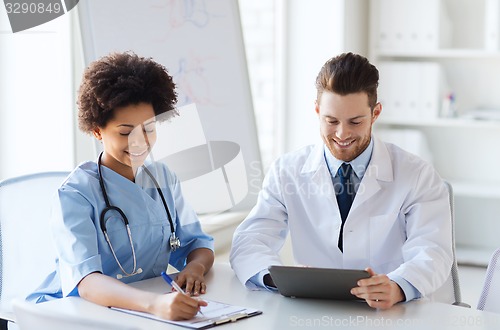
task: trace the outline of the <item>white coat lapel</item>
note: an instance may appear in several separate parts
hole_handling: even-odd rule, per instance
[[[305,174],[309,176],[312,184],[317,192],[325,198],[331,202],[331,201],[335,199],[335,194],[333,188],[333,184],[331,179],[331,175],[326,164],[324,156],[324,144],[317,144],[312,151],[303,166],[300,174]],[[336,203],[330,203],[335,205],[337,211],[338,213],[338,207]]]
[[[302,177],[306,180],[305,184],[310,184],[308,191],[315,191],[315,198],[311,198],[307,206],[307,214],[310,218],[311,223],[315,224],[317,234],[320,239],[316,242],[311,242],[310,245],[320,246],[319,250],[323,252],[313,255],[308,255],[306,259],[308,264],[318,266],[322,265],[337,266],[342,265],[342,254],[338,248],[337,245],[341,222],[341,218],[331,177],[324,155],[324,144],[316,144],[306,160],[300,172]],[[297,234],[299,236],[304,234]]]
[[[385,143],[374,137],[374,148],[370,162],[361,182],[352,205],[351,210],[352,211],[359,207],[381,189],[378,181],[393,181],[393,170],[390,156]]]
[[[308,177],[310,181],[305,184],[310,184],[313,186],[308,187],[308,191],[314,191],[317,197],[311,200],[311,204],[308,206],[310,214],[315,214],[319,223],[328,223],[331,229],[326,235],[333,235],[333,237],[338,237],[341,221],[340,214],[336,198],[330,173],[324,157],[324,144],[317,144],[314,148],[305,162],[301,172],[304,177]],[[322,221],[326,219],[331,219],[327,221]]]

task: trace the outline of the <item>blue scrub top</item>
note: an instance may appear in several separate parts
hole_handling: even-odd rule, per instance
[[[213,250],[213,238],[203,232],[196,214],[183,198],[179,180],[165,165],[159,163],[147,165],[160,185],[173,220],[176,234],[181,242],[181,248],[171,253],[169,242],[171,232],[167,214],[158,192],[152,181],[144,171],[138,171],[135,183],[104,166],[100,167],[108,197],[111,205],[121,208],[128,219],[136,255],[137,268],[142,268],[142,273],[120,279],[124,284],[158,276],[166,269],[169,263],[180,271],[184,268],[188,254],[198,248],[207,248]],[[99,272],[114,277],[118,274],[123,274],[111,252],[100,226],[100,214],[106,206],[99,183],[97,162],[84,162],[73,171],[59,189],[55,201],[50,225],[58,254],[55,271],[50,274],[36,291],[28,296],[27,300],[38,302],[69,296],[78,296],[77,284],[87,275],[93,272]],[[115,211],[106,213],[108,235],[117,257],[125,271],[129,272],[133,271],[133,258],[129,240],[124,223]]]

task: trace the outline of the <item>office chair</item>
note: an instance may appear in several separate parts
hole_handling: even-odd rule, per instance
[[[454,297],[455,302],[452,304],[455,305],[469,308],[471,307],[469,304],[462,302],[458,270],[458,267],[456,255],[455,229],[455,210],[454,195],[453,188],[449,182],[445,181],[445,184],[448,190],[449,196],[449,201],[451,213],[452,231],[452,242],[453,262],[451,272],[451,276],[453,285]]]
[[[500,257],[500,247],[493,254],[489,262],[487,270],[482,292],[480,296],[477,308],[479,310],[481,310],[493,312],[500,313],[500,264],[498,261]]]
[[[449,202],[451,214],[452,244],[453,262],[452,264],[450,276],[442,287],[436,291],[436,292],[433,296],[434,300],[439,301],[448,301],[452,300],[454,305],[470,308],[471,307],[469,304],[462,302],[459,278],[457,261],[456,257],[455,236],[455,217],[454,196],[453,189],[450,183],[445,181],[445,184],[449,194]]]
[[[69,172],[44,172],[11,178],[0,182],[0,318],[4,320],[15,321],[11,303],[16,298],[24,299],[30,293],[39,286],[48,274],[54,269],[56,252],[53,245],[48,223],[53,198],[62,182]]]
[[[17,325],[20,330],[30,330],[34,329],[43,330],[86,330],[90,329],[107,330],[136,330],[139,328],[130,327],[104,321],[91,320],[87,318],[70,316],[65,314],[49,312],[40,308],[35,304],[16,299],[12,303]]]

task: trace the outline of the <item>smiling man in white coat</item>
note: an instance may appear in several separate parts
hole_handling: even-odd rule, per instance
[[[386,309],[399,302],[430,296],[448,282],[452,263],[452,241],[451,214],[447,190],[443,181],[431,165],[394,145],[382,142],[372,134],[372,127],[382,111],[382,105],[377,102],[378,70],[364,56],[348,53],[332,58],[323,65],[316,79],[317,97],[315,104],[323,143],[306,147],[283,156],[273,163],[265,179],[256,205],[234,233],[230,262],[239,280],[250,289],[274,288],[267,266],[281,264],[279,253],[289,232],[296,264],[317,267],[367,269],[372,277],[360,281],[358,287],[352,289],[351,294],[365,300],[370,307]]]

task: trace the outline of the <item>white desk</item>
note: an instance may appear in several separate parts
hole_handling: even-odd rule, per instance
[[[351,302],[287,298],[275,293],[263,291],[249,291],[240,284],[229,265],[217,263],[207,276],[207,294],[203,296],[212,300],[263,310],[263,314],[229,324],[222,325],[217,329],[259,329],[292,329],[303,328],[312,329],[332,327],[362,329],[386,328],[400,329],[500,329],[500,314],[491,313],[455,306],[438,303],[419,301],[399,304],[386,311],[372,309],[362,302]],[[77,316],[111,321],[130,326],[136,326],[142,329],[184,329],[177,326],[130,315],[90,303],[80,298],[70,297],[40,304],[38,308]],[[156,292],[167,292],[167,286],[160,277],[135,283],[135,287]]]

